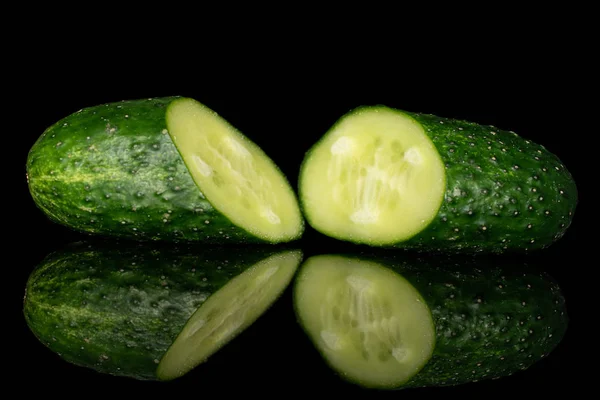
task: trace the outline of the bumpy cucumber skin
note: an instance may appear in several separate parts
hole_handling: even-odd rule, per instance
[[[500,378],[528,368],[554,350],[565,335],[568,325],[568,316],[564,297],[555,281],[542,272],[522,266],[487,266],[475,261],[467,265],[453,265],[449,262],[445,267],[409,271],[406,267],[398,269],[420,292],[431,309],[436,327],[436,346],[432,357],[421,372],[408,383],[406,387],[455,385],[487,379]]]
[[[180,97],[166,97],[153,99],[125,101],[90,107],[70,115],[48,128],[30,149],[26,165],[29,189],[35,203],[51,220],[81,232],[138,240],[197,241],[208,243],[262,243],[266,242],[235,225],[209,203],[194,181],[168,132],[165,117],[168,106]]]
[[[383,256],[364,253],[345,255],[350,258],[373,261],[398,273],[417,289],[430,309],[435,324],[436,340],[432,356],[421,370],[407,382],[393,389],[452,386],[505,377],[527,369],[551,353],[563,339],[568,327],[569,320],[564,297],[557,283],[549,276],[535,267],[522,262],[489,258],[462,256],[428,258]]]
[[[273,253],[274,249],[266,249],[260,246],[240,252],[232,252],[231,248],[213,247],[209,249],[148,247],[141,245],[104,246],[76,243],[63,250],[50,254],[32,273],[27,282],[23,310],[25,319],[31,331],[46,346],[68,362],[103,373],[143,380],[157,380],[155,372],[161,358],[190,317],[207,298],[244,270]]]
[[[381,246],[375,243],[366,243],[372,246],[409,249],[429,252],[433,251],[449,253],[492,253],[525,252],[548,247],[564,236],[572,222],[578,201],[578,191],[573,177],[558,157],[543,146],[526,139],[513,132],[473,122],[399,110],[384,106],[364,107],[353,110],[349,114],[374,109],[391,110],[410,117],[421,125],[437,150],[445,166],[446,178],[446,188],[443,201],[434,219],[422,230],[407,240],[389,245]],[[303,204],[301,192],[300,199],[305,216],[311,215]],[[310,158],[309,149],[303,163]],[[319,145],[320,141],[314,145],[313,149]]]
[[[431,248],[499,252],[511,249],[528,250],[546,248],[563,236],[571,223],[578,200],[578,192],[573,178],[561,160],[541,145],[525,139],[512,132],[464,121],[447,119],[430,115],[407,113],[421,124],[441,155],[446,167],[446,190],[443,203],[434,221],[424,230],[398,247]]]

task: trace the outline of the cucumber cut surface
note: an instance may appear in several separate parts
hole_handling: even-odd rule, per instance
[[[261,261],[233,279],[209,298],[190,318],[173,343],[161,359],[157,369],[157,377],[161,380],[171,380],[182,376],[203,362],[251,324],[273,303],[288,285],[302,259],[302,251],[285,251]]]
[[[181,99],[173,102],[167,112],[167,122],[170,136],[178,149],[194,180],[211,204],[237,225],[257,236],[273,242],[292,240],[297,237],[302,228],[302,218],[295,195],[284,176],[268,156],[255,144],[239,132],[226,121],[209,108],[192,99]]]
[[[435,345],[435,330],[430,310],[417,290],[401,276],[373,262],[332,255],[310,257],[303,266],[297,278],[294,291],[294,303],[297,316],[308,335],[330,366],[346,379],[356,382],[365,387],[380,388],[393,388],[405,383],[425,365],[431,356]]]
[[[307,219],[315,229],[340,239],[375,245],[387,245],[406,240],[419,232],[433,220],[443,200],[445,188],[445,174],[444,165],[434,145],[419,124],[407,115],[384,107],[372,107],[360,109],[343,117],[311,151],[305,160],[300,179],[300,190]]]

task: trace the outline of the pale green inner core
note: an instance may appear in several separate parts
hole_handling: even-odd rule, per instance
[[[273,241],[283,241],[295,238],[298,234],[301,227],[301,216],[295,195],[285,178],[266,154],[254,143],[248,139],[212,110],[192,99],[181,99],[173,102],[169,107],[167,113],[168,131],[185,162],[196,184],[215,208],[226,215],[233,223],[258,236]]]
[[[429,224],[436,214],[442,202],[445,188],[445,169],[438,152],[419,124],[401,112],[383,107],[372,107],[344,116],[313,150],[303,172],[301,183],[302,195],[311,224],[319,230],[335,234],[338,238],[367,243],[390,244],[410,238]]]
[[[309,259],[304,266],[298,281],[295,297],[296,307],[300,320],[316,345],[332,367],[348,378],[369,387],[393,387],[408,380],[421,369],[431,356],[435,341],[435,330],[429,309],[415,288],[402,277],[376,263],[351,259],[338,256],[317,256]]]
[[[180,377],[207,359],[211,355],[254,322],[266,310],[288,285],[303,256],[300,251],[286,251],[272,256],[256,264],[233,279],[206,300],[203,304],[190,318],[172,345],[165,354],[159,364],[157,371],[159,379],[168,380]]]

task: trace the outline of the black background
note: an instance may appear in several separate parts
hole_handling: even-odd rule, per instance
[[[447,388],[413,389],[400,393],[366,391],[338,380],[325,366],[294,321],[289,290],[257,323],[185,378],[169,383],[140,382],[104,375],[66,363],[36,340],[27,328],[20,312],[24,286],[29,273],[48,253],[85,236],[49,222],[29,197],[24,168],[28,150],[43,130],[61,118],[84,107],[121,100],[174,95],[190,96],[211,107],[264,149],[296,187],[298,167],[306,150],[344,113],[359,105],[378,104],[494,125],[540,143],[561,158],[578,183],[581,202],[585,202],[585,191],[580,184],[588,161],[580,153],[587,133],[574,125],[580,121],[577,101],[587,90],[579,71],[584,63],[570,47],[550,38],[513,53],[498,42],[476,55],[458,46],[432,43],[423,56],[416,56],[406,43],[385,54],[372,49],[368,43],[332,43],[328,51],[316,54],[308,46],[288,51],[284,46],[261,53],[251,42],[239,53],[224,47],[225,60],[200,47],[194,57],[184,60],[166,52],[139,48],[140,42],[119,43],[130,48],[130,52],[114,54],[111,43],[99,39],[91,43],[99,49],[85,59],[74,55],[78,44],[65,42],[60,45],[45,43],[28,48],[26,70],[15,73],[15,80],[25,84],[26,99],[19,101],[20,121],[11,176],[17,179],[12,191],[18,194],[17,210],[5,209],[16,233],[9,251],[18,253],[13,268],[16,272],[16,292],[9,303],[17,315],[16,331],[19,343],[18,368],[35,382],[28,390],[60,393],[74,384],[100,394],[167,395],[185,391],[195,396],[235,393],[288,396],[297,393],[333,393],[342,395],[419,397],[426,396],[547,396],[576,383],[584,373],[579,358],[585,350],[583,321],[589,318],[582,305],[580,281],[595,262],[583,259],[583,221],[587,218],[580,203],[568,234],[552,247],[535,256],[536,262],[557,279],[566,297],[571,322],[566,337],[551,355],[528,370],[500,380]],[[328,252],[327,242],[310,229],[301,243],[309,254]]]

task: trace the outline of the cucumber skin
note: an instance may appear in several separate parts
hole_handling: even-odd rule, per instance
[[[193,247],[167,248],[128,244],[99,246],[86,243],[75,243],[62,250],[48,255],[32,273],[27,281],[23,310],[27,325],[37,339],[67,362],[103,373],[141,380],[157,380],[155,373],[159,361],[190,317],[203,302],[234,277],[276,251],[257,247],[243,251],[238,255],[229,248],[198,249]]]
[[[402,242],[384,246],[371,243],[366,244],[375,247],[403,248],[424,252],[453,253],[494,253],[523,252],[547,248],[564,236],[572,222],[578,201],[578,191],[573,177],[558,157],[541,145],[524,138],[511,131],[502,130],[494,126],[395,109],[384,106],[360,106],[347,115],[373,108],[396,111],[411,118],[420,125],[433,143],[445,165],[446,179],[446,188],[443,201],[435,217],[429,225],[412,237]],[[309,158],[312,150],[308,150],[303,165]],[[309,215],[299,196],[305,216]],[[319,145],[320,141],[314,145],[313,149]],[[336,123],[329,131],[335,129]]]
[[[368,253],[339,254],[351,258],[376,262],[398,273],[417,289],[430,309],[435,324],[436,340],[432,356],[422,369],[407,382],[394,389],[453,386],[491,379],[499,379],[527,369],[551,353],[564,338],[569,322],[565,299],[557,283],[548,275],[537,268],[520,261],[500,260],[489,257],[451,256],[431,258],[401,257]]]
[[[181,97],[166,97],[153,99],[124,101],[85,108],[64,118],[48,128],[32,147],[28,155],[26,167],[29,190],[36,205],[53,221],[80,232],[137,240],[194,241],[209,243],[265,243],[260,239],[236,226],[208,202],[193,180],[167,130],[165,115],[169,103]]]
[[[446,119],[431,115],[407,113],[422,125],[433,142],[446,165],[446,191],[443,203],[434,221],[424,230],[400,247],[432,248],[497,252],[509,250],[529,250],[546,248],[562,237],[571,224],[578,200],[578,192],[573,178],[561,160],[542,146],[525,139],[512,132],[464,121]]]

